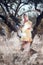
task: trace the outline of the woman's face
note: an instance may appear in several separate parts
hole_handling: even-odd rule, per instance
[[[25,15],[22,17],[24,18],[24,22],[28,21],[28,17],[29,16]]]

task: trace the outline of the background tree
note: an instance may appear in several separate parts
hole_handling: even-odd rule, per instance
[[[4,22],[10,29],[18,31],[17,30],[17,25],[21,24],[20,23],[20,21],[17,16],[18,16],[18,13],[21,7],[23,7],[23,6],[28,4],[30,1],[33,2],[34,2],[35,6],[35,10],[36,9],[37,3],[42,2],[42,0],[39,1],[39,0],[36,1],[36,0],[0,0],[0,5],[3,11],[2,13],[4,14],[1,14],[0,12],[0,19],[1,17],[4,21]],[[13,4],[14,6],[16,8],[13,8]],[[26,11],[26,12],[30,12],[28,11],[30,10]],[[22,5],[21,6],[21,4],[22,4]],[[23,13],[22,12],[22,14],[23,14]]]

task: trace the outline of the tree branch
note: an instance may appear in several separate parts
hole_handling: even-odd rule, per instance
[[[15,17],[17,15],[19,6],[20,6],[21,2],[21,0],[19,0],[19,3],[17,7],[15,13]]]
[[[19,13],[19,11],[22,6],[26,5],[24,2],[23,5],[19,7],[18,11]]]
[[[8,16],[8,13],[5,6],[3,5],[5,4],[0,3],[0,4],[2,8],[6,15],[7,14]]]

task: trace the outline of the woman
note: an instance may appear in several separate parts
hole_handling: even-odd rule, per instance
[[[24,25],[21,30],[22,30],[22,33],[21,40],[23,43],[22,42],[22,47],[23,49],[27,49],[27,45],[28,47],[28,51],[29,49],[29,47],[32,41],[32,32],[31,34],[32,28],[32,22],[29,20],[27,15],[25,14],[23,15],[24,21]]]

